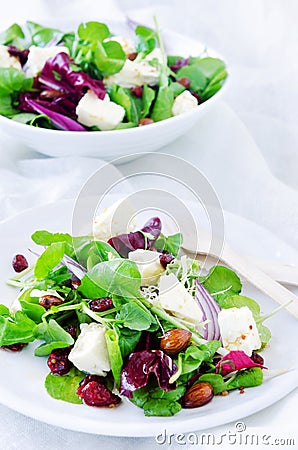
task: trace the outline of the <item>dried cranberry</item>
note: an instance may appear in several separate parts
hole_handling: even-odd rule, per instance
[[[89,305],[91,310],[95,312],[102,312],[107,310],[113,307],[113,303],[111,298],[107,297],[102,297],[104,298],[97,298],[91,301]]]
[[[15,271],[19,273],[28,268],[28,263],[25,257],[26,256],[20,255],[22,254],[18,254],[13,257],[13,259],[12,264]]]
[[[76,339],[77,335],[77,328],[73,325],[69,325],[71,326],[68,326],[66,330],[73,338],[74,339]]]
[[[170,253],[162,253],[159,257],[160,259],[160,263],[165,270],[167,266],[174,258],[174,256]]]
[[[190,79],[186,77],[183,77],[179,79],[176,81],[187,89],[189,89],[191,83]]]
[[[195,91],[191,91],[191,93],[197,100],[199,105],[202,101],[202,99]]]
[[[251,359],[257,364],[259,364],[263,366],[264,364],[264,360],[262,356],[257,353],[258,352],[253,351],[252,354]]]
[[[49,356],[47,362],[47,364],[53,374],[63,375],[69,372],[73,366],[72,362],[68,360],[68,356],[71,350],[71,347],[67,347],[65,348],[61,348],[53,350]]]
[[[154,123],[154,120],[150,118],[144,118],[139,121],[139,126],[144,126]]]
[[[84,387],[80,386],[77,391],[78,396],[83,399],[86,404],[90,406],[101,407],[114,407],[120,403],[121,401],[120,397],[114,394],[103,384],[97,381],[89,381]]]
[[[141,86],[134,86],[136,87],[132,87],[131,90],[132,94],[136,96],[137,97],[141,98],[143,94],[143,87]]]
[[[20,352],[28,344],[24,343],[17,343],[13,344],[1,346],[2,349],[14,352]]]
[[[80,394],[83,389],[89,382],[94,381],[101,384],[105,385],[105,378],[97,375],[86,375],[80,383],[77,392],[78,395],[81,395]]]
[[[137,58],[138,54],[137,52],[132,52],[127,55],[127,59],[131,60],[132,61],[133,61]]]

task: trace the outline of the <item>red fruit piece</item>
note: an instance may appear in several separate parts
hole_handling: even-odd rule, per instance
[[[154,123],[154,120],[150,118],[144,118],[139,121],[139,126],[144,126],[149,125]]]
[[[120,403],[121,401],[120,397],[112,393],[105,385],[98,381],[89,381],[84,386],[84,383],[78,388],[77,393],[79,397],[83,399],[86,404],[90,406],[101,407],[114,407]]]
[[[111,298],[107,297],[103,297],[105,298],[97,298],[91,301],[90,304],[90,309],[95,312],[102,312],[107,310],[113,307],[113,303]]]
[[[67,347],[65,348],[61,348],[53,350],[49,356],[47,362],[47,364],[53,374],[64,375],[70,371],[73,366],[72,362],[68,360],[68,356],[70,352],[72,347]]]
[[[19,273],[28,268],[28,263],[25,257],[26,256],[20,255],[22,254],[18,254],[13,257],[12,265],[14,270]]]
[[[179,79],[176,81],[187,89],[189,89],[191,83],[190,79],[186,77],[183,77]]]
[[[174,258],[174,256],[170,253],[164,253],[159,256],[160,260],[160,263],[165,270],[167,266]]]
[[[20,352],[28,344],[24,343],[17,343],[13,344],[1,346],[2,349],[14,352]]]
[[[143,94],[143,87],[141,86],[134,86],[136,87],[132,87],[131,90],[132,94],[133,94],[137,97],[141,98]]]

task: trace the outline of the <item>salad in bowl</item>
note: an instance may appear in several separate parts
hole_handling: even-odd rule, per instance
[[[84,404],[93,408],[118,407],[127,400],[133,408],[141,408],[146,416],[172,416],[184,409],[198,408],[210,403],[215,396],[227,396],[231,390],[239,389],[241,393],[247,388],[261,385],[263,381],[264,361],[260,353],[271,339],[270,331],[263,323],[271,314],[262,317],[258,302],[241,294],[242,284],[236,273],[224,266],[216,265],[206,274],[201,274],[199,262],[181,253],[183,236],[179,233],[167,236],[163,233],[161,219],[153,216],[139,229],[110,236],[107,232],[106,220],[109,214],[103,213],[94,222],[94,235],[73,237],[66,233],[52,233],[45,230],[36,231],[32,236],[33,242],[42,247],[33,266],[28,267],[27,257],[20,253],[13,258],[13,267],[17,274],[7,282],[21,290],[10,308],[0,304],[0,345],[4,351],[18,352],[28,345],[36,357],[43,358],[49,369],[44,385],[49,395],[55,399],[76,404]]]
[[[153,124],[190,111],[197,108],[220,90],[227,76],[225,63],[220,59],[211,57],[206,53],[185,57],[166,53],[161,33],[157,24],[155,30],[141,25],[131,25],[127,36],[113,34],[106,24],[93,21],[81,23],[75,31],[64,31],[28,21],[24,27],[14,24],[0,34],[0,114],[14,121],[36,127],[77,132],[120,130]]]

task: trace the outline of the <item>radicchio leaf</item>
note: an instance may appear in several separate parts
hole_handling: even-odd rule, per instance
[[[176,387],[176,383],[170,383],[169,381],[172,375],[177,371],[177,367],[170,357],[166,355],[160,350],[143,350],[143,351],[131,353],[126,362],[122,370],[120,378],[120,394],[124,395],[131,398],[134,391],[147,385],[150,375],[154,374],[161,389],[168,391],[174,390]]]
[[[74,70],[74,64],[67,53],[61,52],[46,62],[38,78],[41,85],[51,89],[58,90],[67,93],[79,94],[79,98],[86,93],[89,88],[96,94],[99,99],[104,99],[106,92],[103,82],[100,80],[94,80],[87,74],[81,71]]]
[[[129,252],[139,249],[149,249],[158,238],[161,232],[161,220],[157,217],[153,217],[146,222],[144,226],[140,231],[132,232],[127,234],[123,234],[110,238],[108,242],[121,256],[127,258]]]
[[[254,367],[259,367],[263,369],[266,367],[253,361],[245,352],[238,350],[230,352],[221,359],[216,366],[216,373],[220,373],[223,377],[224,376],[232,372],[241,370],[242,369],[246,369]]]

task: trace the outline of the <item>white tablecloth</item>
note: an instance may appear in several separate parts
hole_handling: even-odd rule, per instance
[[[229,63],[231,76],[230,87],[225,96],[225,101],[218,104],[189,134],[163,150],[183,157],[199,167],[211,181],[225,209],[249,218],[273,231],[298,250],[298,180],[296,172],[298,166],[297,105],[298,90],[296,81],[298,73],[297,53],[298,31],[296,24],[298,8],[294,1],[288,0],[286,4],[280,0],[253,0],[246,2],[212,0],[207,3],[200,0],[166,0],[161,7],[157,1],[120,0],[119,4],[129,16],[139,21],[151,21],[153,9],[158,17],[160,24],[197,38],[219,51]],[[50,160],[20,145],[4,135],[0,135],[0,220],[13,215],[25,208],[63,198],[71,198],[77,193],[82,183],[101,162],[92,160]],[[105,449],[138,448],[150,449],[157,447],[153,438],[135,439],[102,437],[66,431],[34,421],[1,406],[0,418],[1,449],[8,450],[18,448],[34,450],[45,449],[88,449],[100,447]],[[22,1],[12,0],[1,13],[0,22],[1,27],[23,19],[39,20],[48,15],[78,15],[82,18],[103,19],[108,16],[112,6],[110,2],[75,1]],[[298,392],[296,391],[275,405],[244,420],[249,433],[270,434],[278,438],[298,438],[294,423],[297,408]],[[214,430],[217,435],[234,429],[234,424]],[[113,17],[122,15],[114,8]],[[179,444],[173,444],[171,448],[181,448]],[[47,189],[54,184],[56,189]]]

